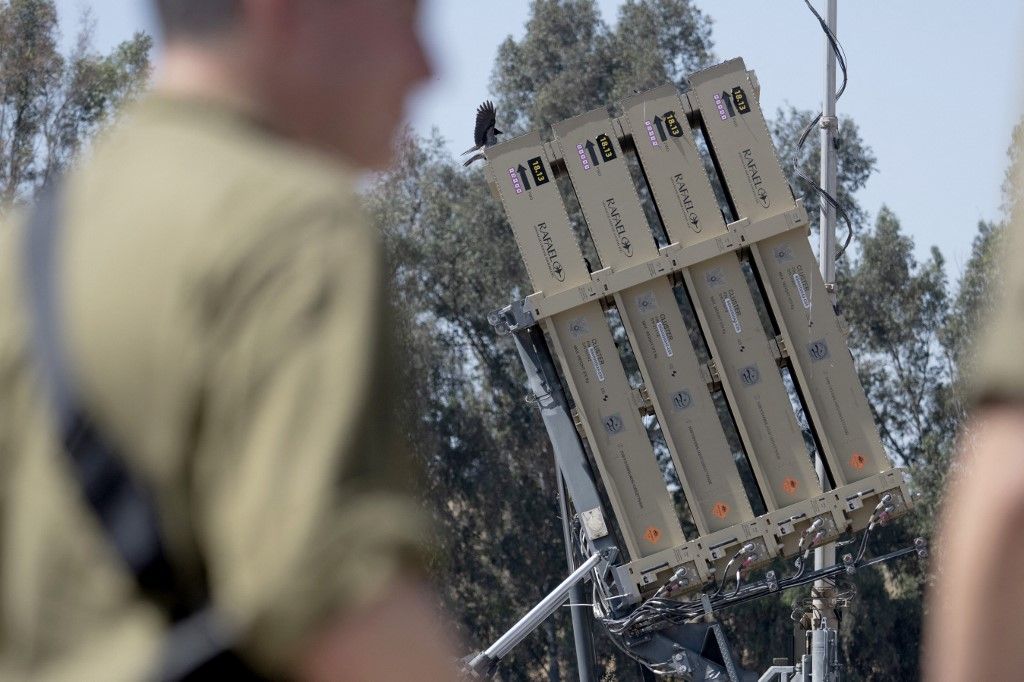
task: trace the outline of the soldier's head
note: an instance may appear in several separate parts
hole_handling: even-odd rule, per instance
[[[286,135],[344,157],[361,166],[378,167],[390,161],[392,139],[402,119],[405,100],[412,88],[431,74],[416,27],[418,0],[154,0],[166,39],[165,72],[161,76],[171,89],[186,90],[220,83],[231,97],[246,99],[268,123]]]
[[[181,40],[197,40],[207,37],[222,34],[236,25],[241,15],[242,0],[155,0],[156,8],[165,39],[172,41]]]

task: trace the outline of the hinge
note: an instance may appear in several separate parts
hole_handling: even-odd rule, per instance
[[[574,407],[570,409],[574,425],[581,439],[586,440],[587,438],[583,423],[579,412],[577,408]]]
[[[710,358],[706,364],[701,366],[702,375],[710,390],[716,390],[721,381],[717,364],[713,358]]]
[[[588,538],[592,541],[608,536],[609,532],[600,507],[595,508],[581,512],[579,516],[583,528]]]
[[[638,388],[633,390],[633,400],[641,416],[654,415],[655,411],[653,403],[651,399],[646,385],[642,385]]]
[[[784,360],[789,357],[789,351],[784,338],[780,334],[774,338],[769,340],[769,344],[776,361],[780,363]]]

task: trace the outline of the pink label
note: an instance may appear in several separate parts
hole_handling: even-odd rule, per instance
[[[728,120],[728,115],[726,111],[725,107],[720,94],[715,94],[714,99],[722,120]]]
[[[584,170],[590,170],[591,166],[589,161],[587,155],[585,148],[583,144],[577,144],[577,148],[578,154],[582,164]]]
[[[652,146],[657,147],[659,146],[654,127],[651,121],[645,121],[645,126],[647,130],[650,142],[651,142]]]
[[[515,169],[509,167],[508,172],[510,177],[516,194],[520,194],[524,191],[519,177]]]

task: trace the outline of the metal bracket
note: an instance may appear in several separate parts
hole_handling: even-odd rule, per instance
[[[579,515],[582,527],[588,538],[592,541],[608,536],[609,532],[602,512],[600,506],[595,508],[581,512]]]
[[[786,343],[785,338],[781,335],[777,335],[774,340],[775,345],[778,352],[779,359],[784,359],[789,357],[789,350]]]
[[[576,431],[581,439],[586,442],[587,438],[584,424],[577,408],[573,407],[570,411]]]
[[[721,387],[721,379],[717,363],[714,358],[710,358],[701,368],[702,374],[706,381],[709,390],[714,391]]]
[[[660,248],[654,258],[618,269],[607,267],[590,273],[590,281],[549,294],[543,291],[538,291],[495,312],[506,316],[511,331],[535,324],[539,321],[591,301],[604,299],[654,279],[670,276],[696,264],[740,249],[753,242],[769,238],[808,224],[806,211],[799,199],[791,209],[755,222],[744,218],[729,224],[726,232],[717,237],[686,246],[676,243]]]
[[[490,312],[487,317],[488,321],[499,336],[505,336],[512,332],[531,327],[537,323],[533,310],[525,304],[528,299],[516,300],[504,307]]]
[[[740,680],[729,644],[721,625],[714,617],[710,601],[707,594],[701,594],[701,603],[704,609],[705,615],[705,619],[710,623],[722,659],[730,682],[740,682]]]
[[[655,408],[648,391],[646,385],[642,385],[633,391],[634,401],[641,416],[649,416],[655,414]]]

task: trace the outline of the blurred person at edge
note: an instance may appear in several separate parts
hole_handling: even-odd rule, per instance
[[[236,657],[262,677],[309,680],[453,680],[453,645],[421,575],[429,532],[413,493],[415,476],[393,415],[397,354],[390,350],[379,243],[359,209],[355,186],[360,172],[387,165],[407,94],[431,72],[415,29],[417,0],[154,0],[166,39],[153,90],[131,106],[60,185],[63,227],[55,254],[63,343],[83,409],[152,494],[171,562],[234,628]],[[59,443],[29,336],[32,319],[20,259],[26,226],[16,218],[0,234],[0,679],[134,680],[150,677],[167,639],[168,619],[139,589],[86,502]]]
[[[1002,290],[994,292],[993,303],[974,349],[974,367],[970,379],[971,416],[961,435],[942,514],[933,566],[936,579],[927,596],[923,654],[924,679],[933,682],[957,682],[979,680],[1004,681],[1024,679],[1024,357],[1019,346],[1024,335],[1024,227],[1021,215],[1014,215],[1003,235],[998,264]]]

